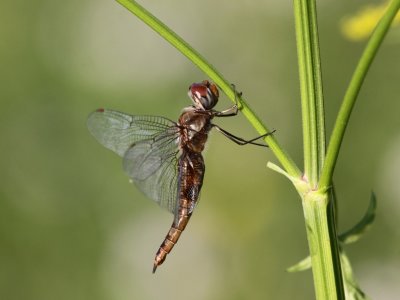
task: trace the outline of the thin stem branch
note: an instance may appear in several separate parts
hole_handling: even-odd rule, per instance
[[[214,81],[227,96],[234,102],[236,101],[235,91],[231,88],[231,83],[226,80],[212,65],[185,41],[158,19],[135,1],[131,0],[117,0],[119,3],[135,15],[177,49],[202,70],[210,79]],[[299,177],[301,176],[301,172],[289,155],[284,150],[279,144],[274,135],[270,135],[264,138],[271,150],[288,173],[292,176]],[[261,135],[271,131],[266,127],[251,109],[241,96],[240,99],[240,109],[243,114],[260,135]]]
[[[358,64],[354,72],[351,80],[346,92],[336,120],[328,148],[325,163],[322,169],[319,185],[319,189],[327,189],[331,184],[333,174],[340,148],[350,116],[360,90],[368,71],[377,52],[394,18],[400,7],[400,0],[393,0],[384,15],[379,22],[371,36]]]

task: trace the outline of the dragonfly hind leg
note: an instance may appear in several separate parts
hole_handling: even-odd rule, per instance
[[[218,126],[219,125],[212,124],[212,126],[218,130],[220,132],[226,137],[230,139],[232,141],[239,145],[245,145],[249,144],[258,146],[267,147],[269,146],[265,144],[256,143],[255,141],[267,136],[271,135],[277,130],[274,130],[271,132],[266,133],[255,138],[248,140],[238,137],[232,134]]]

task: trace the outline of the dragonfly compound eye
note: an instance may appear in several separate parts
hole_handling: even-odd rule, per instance
[[[216,105],[218,101],[219,93],[216,85],[206,80],[200,83],[195,83],[190,86],[188,94],[192,100],[196,108],[204,110],[210,110]]]

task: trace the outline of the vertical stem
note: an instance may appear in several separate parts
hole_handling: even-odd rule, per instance
[[[336,208],[337,201],[333,187],[326,194],[328,198],[327,214],[329,235],[330,237],[330,247],[332,259],[332,263],[334,270],[334,274],[336,286],[336,290],[338,291],[339,295],[338,299],[345,299],[345,285],[344,281],[340,256],[340,248],[337,230],[337,225]]]
[[[303,194],[303,208],[311,257],[315,289],[317,299],[344,299],[344,292],[335,223],[335,217],[327,190],[315,192],[318,188],[317,184],[325,156],[325,132],[324,105],[317,22],[316,0],[294,0],[295,24],[299,66],[303,129],[305,176],[309,186],[308,192]]]
[[[318,151],[317,155],[318,165],[318,172],[317,176],[319,177],[325,158],[326,139],[325,134],[325,125],[324,102],[323,92],[322,75],[319,46],[319,39],[317,21],[317,17],[316,2],[311,0],[310,5],[310,26],[313,57],[313,62],[314,76],[313,76],[315,87],[315,95],[316,117],[317,143]]]
[[[309,243],[310,252],[316,297],[316,299],[327,300],[331,300],[344,299],[344,292],[342,276],[340,266],[335,228],[332,224],[333,220],[331,218],[332,214],[331,211],[333,206],[326,193],[322,194],[316,192],[312,192],[303,197],[303,209],[305,217],[307,236]]]
[[[316,166],[313,166],[312,154],[315,154],[317,150],[313,141],[315,141],[315,137],[312,137],[314,130],[313,131],[314,119],[311,114],[310,99],[314,99],[313,90],[314,92],[312,76],[312,62],[310,44],[308,13],[308,8],[306,2],[302,0],[294,0],[295,21],[296,37],[299,69],[300,87],[302,114],[303,138],[304,158],[304,173],[310,182],[316,182],[313,170]]]
[[[304,151],[304,161],[305,175],[312,187],[316,187],[318,180],[321,168],[323,164],[325,155],[325,127],[323,97],[322,81],[317,21],[316,5],[315,0],[295,0],[294,5],[296,32],[296,37],[298,53],[299,72],[302,110],[303,137]]]

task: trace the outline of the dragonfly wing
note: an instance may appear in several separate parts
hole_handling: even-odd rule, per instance
[[[179,129],[176,123],[166,118],[155,116],[135,116],[116,111],[104,109],[99,109],[89,115],[87,123],[88,128],[91,133],[101,144],[124,158],[123,163],[124,169],[142,192],[150,198],[158,203],[161,207],[168,209],[170,212],[175,213],[177,200],[177,179],[178,173],[177,158],[178,152]]]
[[[172,128],[150,139],[141,141],[132,145],[125,153],[123,163],[124,169],[141,191],[147,196],[158,203],[162,207],[175,214],[178,194],[178,157],[179,152],[178,145],[178,134]]]
[[[104,109],[99,109],[89,115],[87,122],[88,129],[91,133],[102,145],[123,157],[125,153],[134,143],[151,138],[166,131],[176,128],[176,123],[166,118],[155,116],[136,116],[130,115],[116,111]]]

